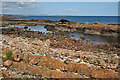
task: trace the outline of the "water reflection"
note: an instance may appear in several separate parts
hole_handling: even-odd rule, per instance
[[[43,27],[45,26],[28,26],[28,29],[31,29],[33,31],[39,31],[45,33],[49,33],[47,32],[51,33],[55,33],[53,31],[49,31],[45,28]],[[20,25],[15,25],[15,27],[24,27],[26,26]],[[14,25],[9,25],[9,27],[14,27]]]
[[[107,37],[95,35],[85,35],[81,33],[69,33],[69,35],[74,35],[73,39],[74,37],[74,39],[77,38],[79,39],[80,37],[85,36],[85,40],[83,41],[87,41],[89,38],[89,42],[91,42],[95,44],[99,44],[112,43],[116,43],[120,44],[120,38],[112,37]]]

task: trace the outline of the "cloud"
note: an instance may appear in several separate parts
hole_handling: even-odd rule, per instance
[[[28,2],[3,2],[2,4],[2,8],[5,9],[9,8],[13,9],[20,8],[18,9],[25,8],[32,8],[32,6],[33,8],[32,3]]]
[[[64,11],[72,11],[74,9],[64,9]]]
[[[29,10],[35,8],[34,4],[32,3],[34,2],[2,2],[2,13],[5,14],[14,14],[12,13],[17,14],[18,13],[19,14],[27,12],[26,13],[28,12],[26,11],[31,11]]]
[[[2,2],[36,2],[38,0],[2,0]]]
[[[25,5],[24,4],[26,3],[24,2],[17,2],[16,4],[20,5],[19,4]]]
[[[20,9],[24,7],[18,7]]]
[[[11,9],[12,8],[1,8],[5,10]]]

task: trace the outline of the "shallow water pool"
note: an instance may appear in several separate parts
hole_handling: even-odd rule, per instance
[[[81,36],[85,36],[85,40],[83,41],[87,41],[89,38],[89,42],[96,44],[100,44],[111,43],[116,43],[120,44],[120,38],[112,37],[106,37],[95,35],[85,35],[81,33],[79,33],[73,32],[75,33],[70,33],[65,35],[71,35],[69,36],[74,35],[73,39],[74,37],[74,39],[77,38],[79,39]],[[45,33],[49,33],[47,32],[52,33],[56,33],[52,31],[48,31],[45,27],[44,29],[44,26],[28,26],[28,29],[31,29],[33,31],[39,31]],[[22,25],[14,25],[16,26],[12,25],[9,25],[9,27],[26,27]]]

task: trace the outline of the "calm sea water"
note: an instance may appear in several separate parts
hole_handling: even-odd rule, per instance
[[[40,19],[44,19],[48,20],[59,21],[61,19],[66,19],[73,22],[78,22],[82,23],[86,22],[95,23],[96,22],[108,24],[118,24],[118,16],[22,16],[18,18],[29,19],[36,19],[34,20]]]

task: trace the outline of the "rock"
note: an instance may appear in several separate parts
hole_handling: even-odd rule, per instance
[[[78,63],[82,61],[82,60],[78,58],[79,59],[72,59],[73,62]]]
[[[85,22],[84,24],[89,24],[89,22]]]
[[[28,54],[24,54],[23,59],[27,64],[29,61],[29,55]]]
[[[27,72],[32,75],[34,75],[41,76],[42,74],[42,69],[38,67],[34,66],[28,64],[26,67]]]
[[[87,43],[88,42],[91,40],[87,39]]]
[[[5,77],[0,77],[0,80],[1,80]]]
[[[66,22],[70,22],[70,21],[63,19],[62,19],[58,21],[63,23],[62,24]]]
[[[28,26],[25,26],[24,29],[28,29]]]
[[[80,37],[80,39],[85,40],[85,39],[84,35],[83,37]]]
[[[120,48],[120,45],[119,44],[115,44],[116,49],[117,48]]]
[[[38,56],[29,56],[29,59],[30,63],[35,65],[35,64],[39,63],[40,59]]]
[[[23,62],[13,62],[12,67],[18,69],[16,70],[20,71],[20,73],[24,74],[26,69],[26,65],[28,65]]]
[[[95,71],[91,74],[93,76],[91,77],[100,78],[118,78],[118,74],[116,72],[109,70],[103,69],[99,69]]]
[[[99,24],[99,22],[95,22],[95,24]]]
[[[24,54],[20,53],[16,51],[13,51],[13,56],[15,61],[21,61],[19,60],[23,59]]]
[[[14,61],[8,60],[3,63],[3,65],[7,67],[11,66],[13,62]]]
[[[80,40],[76,38],[73,40],[78,41]]]
[[[77,72],[80,74],[86,74],[84,75],[89,76],[91,72],[92,72],[90,68],[92,68],[87,65],[82,63],[83,64],[75,65],[78,66]],[[95,68],[95,67],[94,66],[94,68]]]
[[[4,58],[8,57],[6,55],[6,53],[9,51],[7,50],[1,50],[2,56]]]
[[[7,70],[7,68],[3,67],[3,69],[2,67],[0,71],[3,70]]]
[[[61,70],[60,69],[56,69],[56,71],[60,72]]]

